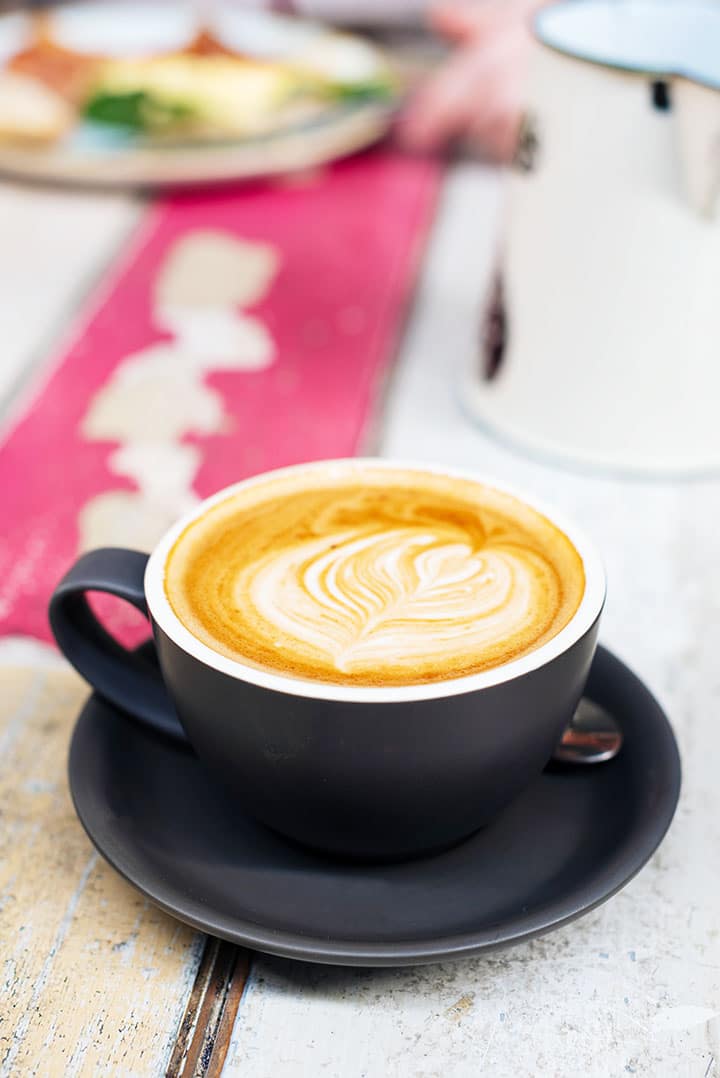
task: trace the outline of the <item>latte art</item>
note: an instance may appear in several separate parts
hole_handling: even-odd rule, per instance
[[[361,476],[348,464],[343,471],[307,471],[300,490],[298,480],[276,479],[245,488],[211,509],[183,533],[171,553],[166,576],[167,595],[178,617],[201,641],[228,657],[304,678],[343,683],[401,685],[459,677],[495,666],[533,650],[560,631],[577,609],[585,586],[582,562],[569,540],[547,519],[510,496],[469,481],[367,466]]]
[[[477,556],[467,544],[441,534],[402,528],[359,537],[353,532],[310,541],[257,567],[249,586],[250,599],[258,614],[278,631],[329,655],[340,673],[385,665],[390,655],[413,663],[453,659],[460,647],[487,651],[525,626],[533,602],[533,570],[544,572],[540,562],[529,571],[522,558],[512,551],[489,550]],[[236,585],[236,600],[240,606],[248,583],[242,574]]]

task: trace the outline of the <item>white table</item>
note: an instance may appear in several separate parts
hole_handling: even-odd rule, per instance
[[[491,171],[469,164],[456,167],[449,180],[388,403],[381,443],[382,454],[461,465],[517,483],[571,513],[596,539],[605,555],[611,587],[602,638],[647,680],[668,710],[681,743],[685,789],[671,834],[649,866],[620,895],[588,917],[544,938],[486,958],[418,969],[375,971],[324,968],[257,956],[242,1000],[224,1072],[229,1078],[283,1078],[326,1075],[330,1078],[580,1076],[668,1075],[707,1078],[720,1074],[720,665],[720,481],[681,483],[625,481],[560,470],[516,454],[475,428],[463,415],[456,394],[460,368],[476,356],[479,344],[479,299],[492,256],[498,205],[498,180]],[[23,385],[49,345],[67,326],[96,274],[137,218],[140,204],[130,199],[0,187],[0,392],[7,412],[21,399]],[[0,662],[55,663],[35,644],[0,643]]]

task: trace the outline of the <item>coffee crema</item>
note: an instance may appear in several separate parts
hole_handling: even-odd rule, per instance
[[[276,673],[316,681],[363,686],[401,686],[447,680],[478,673],[520,657],[548,642],[567,625],[579,606],[586,586],[582,559],[567,536],[545,516],[510,495],[474,481],[401,468],[335,463],[268,478],[244,487],[208,509],[182,532],[167,557],[165,579],[166,596],[176,616],[195,637],[223,656]]]

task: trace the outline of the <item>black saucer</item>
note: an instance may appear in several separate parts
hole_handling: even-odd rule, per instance
[[[92,695],[78,719],[71,745],[69,764],[70,787],[78,815],[94,845],[115,868],[158,906],[200,930],[262,951],[317,962],[371,966],[417,964],[479,953],[546,932],[585,913],[618,891],[643,866],[663,838],[675,811],[680,785],[680,762],[674,736],[663,711],[642,683],[612,654],[600,647],[591,672],[587,695],[615,715],[624,730],[625,744],[617,760],[592,767],[545,772],[508,810],[475,836],[441,855],[397,864],[361,865],[340,862],[294,847],[245,816],[213,784],[190,751],[146,730],[98,697]]]

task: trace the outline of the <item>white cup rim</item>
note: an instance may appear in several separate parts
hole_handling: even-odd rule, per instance
[[[400,459],[365,457],[318,461],[293,465],[248,478],[225,488],[203,501],[168,530],[150,555],[145,574],[145,594],[150,613],[157,626],[180,649],[204,665],[235,679],[281,693],[314,699],[352,703],[403,703],[447,698],[497,686],[537,670],[568,650],[593,626],[603,608],[606,592],[606,578],[602,561],[592,541],[574,524],[553,508],[501,481],[466,470]],[[174,612],[165,592],[165,567],[170,551],[183,531],[209,509],[242,489],[299,472],[334,469],[396,469],[474,481],[515,497],[543,515],[564,532],[582,559],[585,575],[585,589],[578,609],[565,627],[547,642],[524,656],[478,673],[431,683],[381,687],[346,685],[311,680],[274,672],[221,655],[193,635],[182,623]]]

